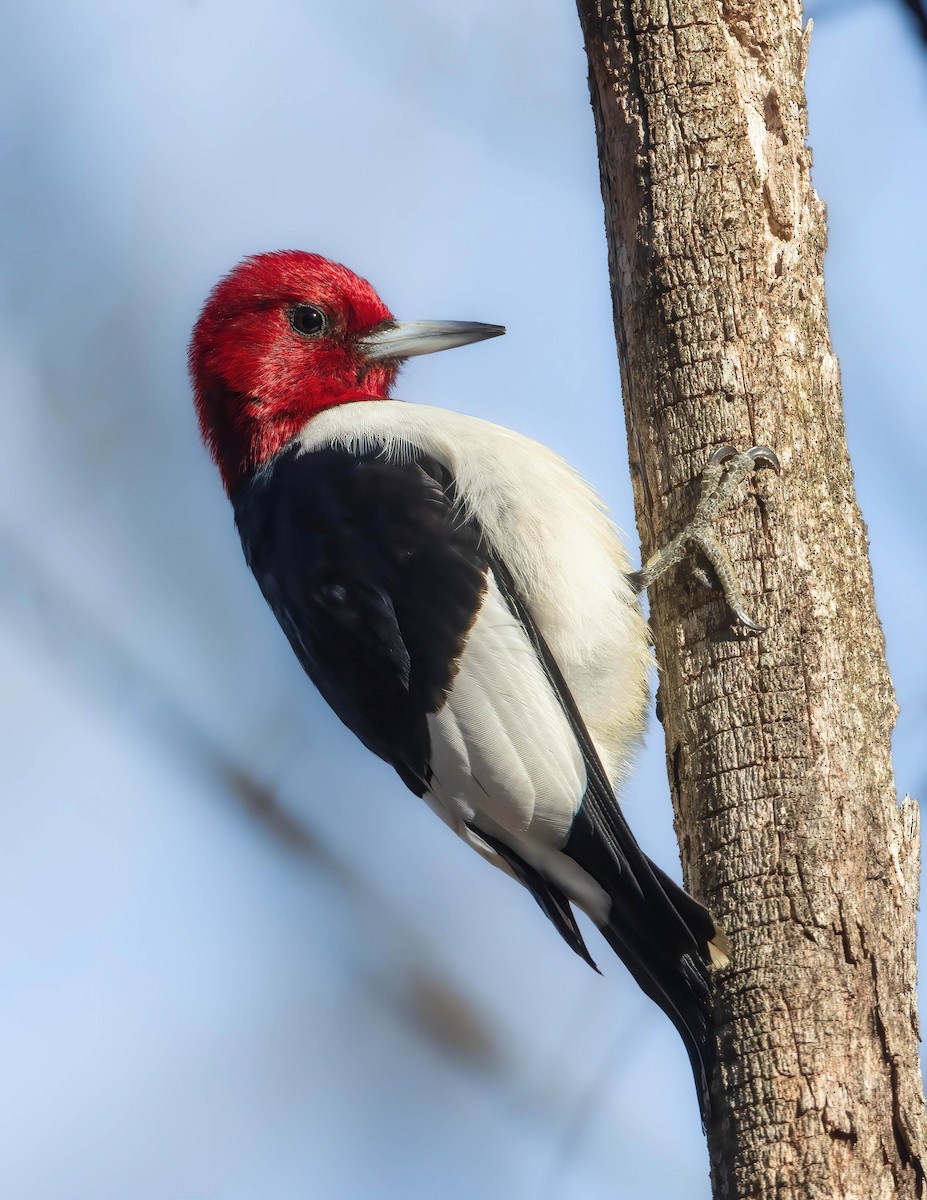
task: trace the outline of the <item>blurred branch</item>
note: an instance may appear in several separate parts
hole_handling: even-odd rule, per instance
[[[805,5],[808,15],[816,22],[836,17],[845,17],[855,10],[867,5],[870,0],[814,0]],[[902,4],[911,14],[915,22],[919,38],[927,44],[927,9],[923,0],[901,0]]]
[[[927,45],[927,9],[924,4],[923,0],[902,0],[903,4],[911,13],[915,21],[920,39]]]

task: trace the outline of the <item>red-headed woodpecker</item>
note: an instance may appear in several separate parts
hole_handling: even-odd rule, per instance
[[[757,463],[775,465],[771,451],[718,451],[706,471],[698,519],[651,565],[635,573],[598,497],[559,457],[519,434],[471,417],[389,398],[398,367],[406,358],[498,336],[503,327],[465,322],[397,322],[366,281],[320,256],[290,250],[248,258],[216,286],[195,326],[189,362],[202,431],[231,499],[247,562],[305,671],[342,721],[473,849],[524,885],[575,952],[594,965],[570,906],[586,911],[645,992],[669,1015],[685,1041],[706,1119],[714,1057],[709,967],[727,962],[727,940],[705,909],[641,852],[615,799],[644,728],[649,663],[648,632],[635,598],[692,541],[707,553],[736,610],[747,620],[743,602],[706,524],[738,479]]]

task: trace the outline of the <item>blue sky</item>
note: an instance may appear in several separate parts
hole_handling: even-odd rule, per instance
[[[305,681],[243,564],[225,497],[198,441],[184,369],[187,333],[212,282],[245,253],[291,245],[324,252],[370,277],[397,315],[505,322],[506,338],[409,364],[397,394],[474,413],[527,432],[564,454],[604,493],[620,526],[633,531],[594,142],[579,26],[569,3],[424,0],[343,4],[177,0],[145,8],[114,0],[66,6],[41,1],[5,11],[0,46],[0,141],[5,195],[0,212],[0,393],[7,441],[0,487],[0,795],[0,905],[2,930],[0,1182],[20,1200],[197,1200],[506,1197],[510,1200],[708,1197],[707,1166],[687,1063],[675,1033],[614,964],[600,980],[565,950],[530,900],[467,851],[336,723]],[[829,208],[828,296],[859,496],[870,531],[877,595],[901,710],[895,741],[898,788],[925,790],[924,512],[924,197],[927,193],[927,60],[898,4],[872,3],[815,5],[808,85],[815,183]],[[678,871],[659,730],[651,730],[624,806],[652,856]]]

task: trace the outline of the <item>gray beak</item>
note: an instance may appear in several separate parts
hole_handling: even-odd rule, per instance
[[[368,361],[391,359],[403,359],[448,349],[499,336],[506,332],[503,326],[471,322],[440,321],[396,322],[391,321],[379,326],[356,343],[358,349]]]

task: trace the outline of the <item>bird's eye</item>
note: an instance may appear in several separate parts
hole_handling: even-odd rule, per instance
[[[311,305],[298,305],[291,309],[288,314],[291,326],[296,332],[304,336],[315,336],[322,332],[328,324],[326,313]]]

